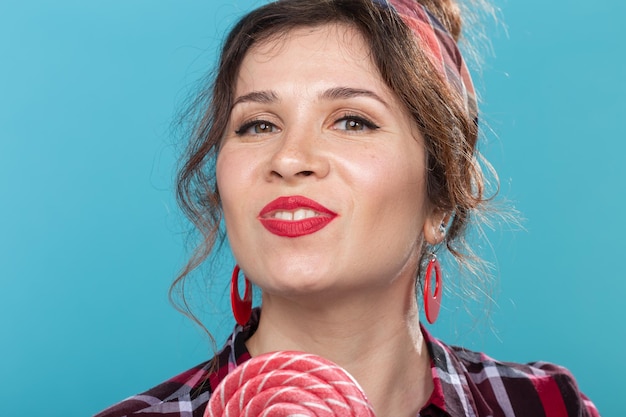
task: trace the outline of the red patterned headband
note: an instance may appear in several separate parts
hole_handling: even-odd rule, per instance
[[[478,112],[476,96],[471,77],[468,69],[455,40],[435,16],[430,13],[426,8],[415,0],[372,0],[377,4],[394,9],[406,24],[417,36],[431,62],[444,77],[448,83],[464,100],[467,112],[475,121],[478,117]]]

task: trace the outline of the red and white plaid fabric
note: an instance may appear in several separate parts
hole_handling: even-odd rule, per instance
[[[447,345],[434,338],[422,328],[430,356],[434,390],[427,404],[423,406],[417,417],[524,417],[533,416],[556,417],[599,417],[599,412],[592,402],[579,390],[575,380],[567,369],[550,363],[538,362],[527,364],[511,363],[494,360],[485,354]],[[221,381],[252,358],[244,343],[257,329],[260,313],[258,309],[253,311],[252,317],[245,327],[237,326],[223,350],[212,359],[193,368],[141,394],[133,396],[99,413],[96,417],[203,417],[209,401]]]
[[[372,0],[383,7],[389,7],[395,10],[407,26],[412,29],[418,39],[419,44],[423,49],[433,65],[465,103],[466,110],[472,119],[477,120],[478,116],[477,100],[472,80],[466,63],[455,40],[436,17],[431,14],[426,8],[415,0]]]

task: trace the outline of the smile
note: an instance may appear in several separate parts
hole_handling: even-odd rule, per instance
[[[302,196],[289,196],[285,197],[280,197],[267,204],[260,212],[258,218],[262,225],[271,233],[283,237],[298,237],[314,233],[320,230],[329,224],[338,215],[320,204],[312,200]]]

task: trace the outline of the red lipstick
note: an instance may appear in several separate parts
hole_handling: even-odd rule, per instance
[[[302,196],[287,196],[277,198],[266,205],[259,214],[258,219],[267,230],[276,235],[284,237],[298,237],[314,233],[320,230],[329,224],[338,215],[315,201]]]

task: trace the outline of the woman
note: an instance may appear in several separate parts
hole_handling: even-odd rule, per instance
[[[435,251],[448,252],[462,264],[470,264],[471,251],[462,240],[468,225],[487,203],[482,170],[477,161],[477,108],[471,80],[456,44],[461,28],[458,6],[451,1],[377,0],[283,0],[252,11],[234,27],[224,45],[208,108],[199,122],[179,179],[179,194],[185,210],[203,234],[204,242],[179,279],[183,278],[208,256],[216,239],[222,215],[237,265],[233,274],[233,308],[238,325],[224,349],[216,357],[144,393],[103,411],[98,417],[137,415],[203,416],[211,395],[226,376],[251,358],[277,351],[304,351],[337,363],[359,383],[377,416],[593,416],[599,414],[565,369],[546,363],[527,365],[499,363],[484,355],[444,345],[420,326],[420,308],[430,323],[436,319],[441,295],[441,274]],[[262,289],[262,310],[250,311],[248,280]],[[246,296],[240,300],[237,287],[240,268],[246,279]],[[418,303],[419,292],[424,292],[424,303]]]

